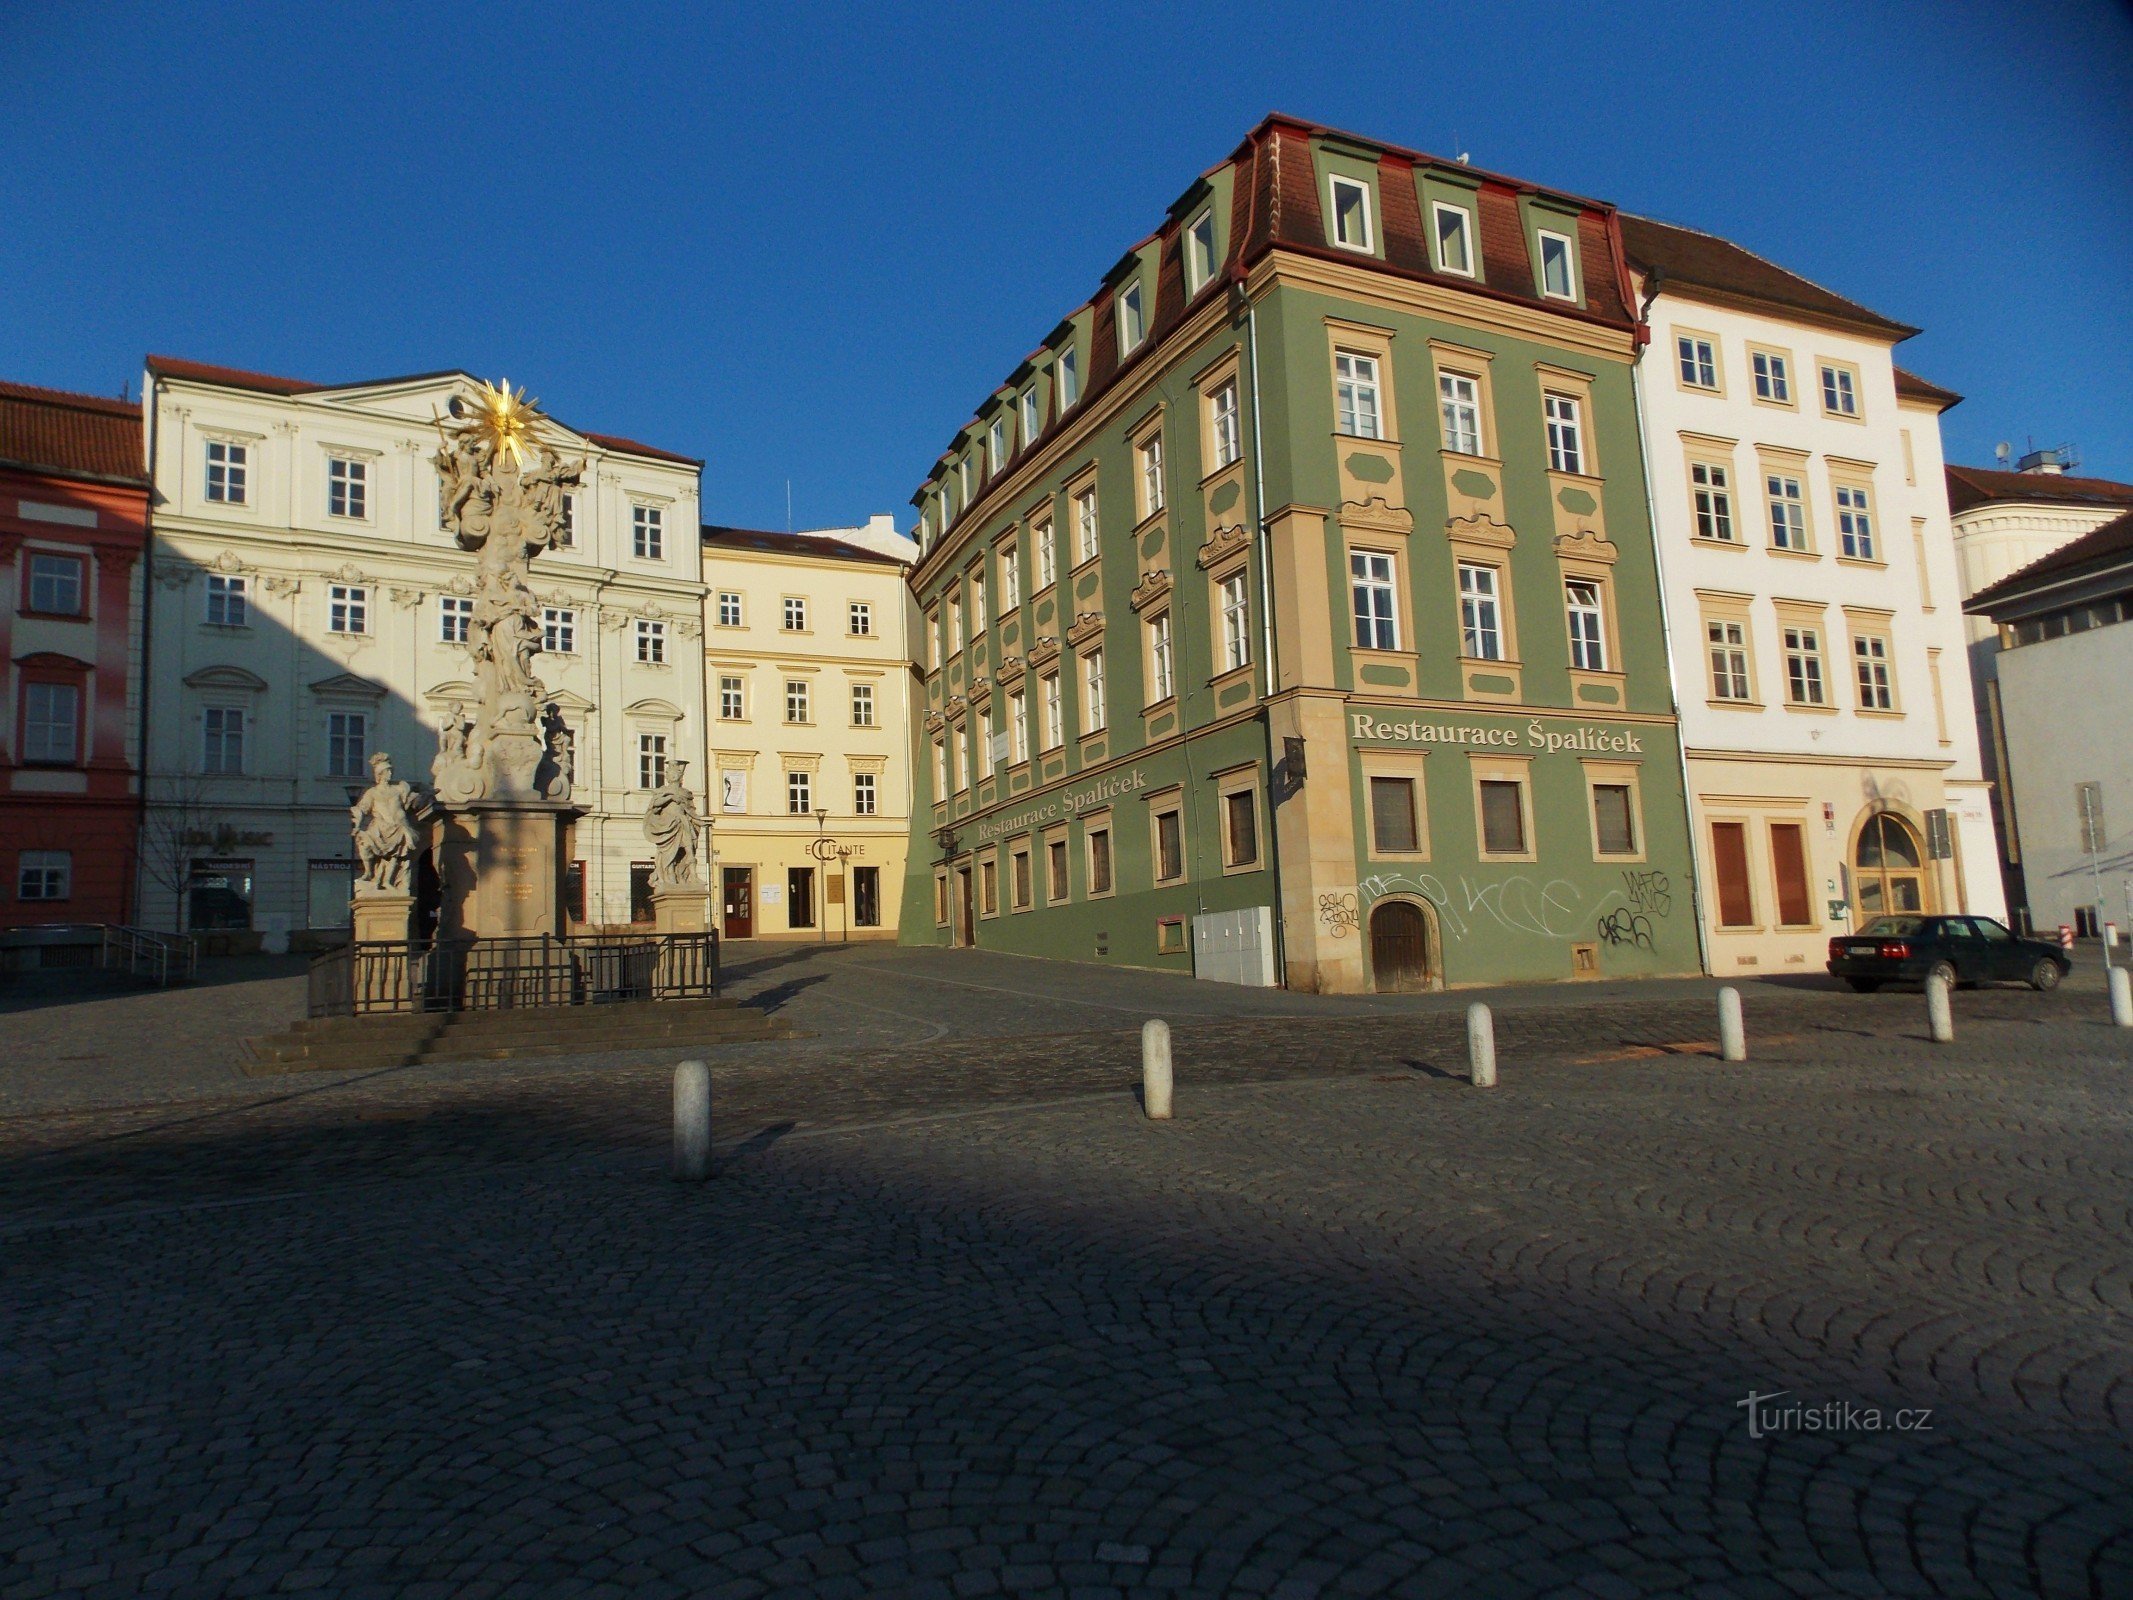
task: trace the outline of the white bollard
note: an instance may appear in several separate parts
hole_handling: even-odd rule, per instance
[[[1737,989],[1729,986],[1719,990],[1719,1023],[1721,1060],[1728,1062],[1741,1062],[1747,1060],[1747,1052],[1741,996]]]
[[[1939,973],[1929,975],[1925,986],[1931,1039],[1936,1043],[1948,1043],[1953,1041],[1954,1035],[1950,997],[1950,985]]]
[[[1142,1031],[1143,1099],[1145,1114],[1150,1120],[1167,1120],[1172,1118],[1173,1078],[1170,1031],[1165,1021],[1152,1019],[1145,1023]]]
[[[1471,1083],[1476,1087],[1495,1087],[1497,1082],[1496,1055],[1492,1013],[1486,1003],[1476,1002],[1468,1006],[1467,1023]]]
[[[2124,967],[2112,966],[2109,970],[2110,1009],[2113,1025],[2122,1028],[2133,1028],[2133,972]]]
[[[706,1061],[690,1060],[678,1064],[674,1076],[672,1177],[677,1181],[700,1182],[712,1176],[711,1081]]]

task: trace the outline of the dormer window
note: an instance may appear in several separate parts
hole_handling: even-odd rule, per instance
[[[1335,176],[1329,180],[1334,243],[1344,248],[1364,252],[1372,251],[1370,192],[1368,186],[1356,180]]]
[[[1121,354],[1131,354],[1145,339],[1145,321],[1140,286],[1137,281],[1128,285],[1120,292],[1118,300],[1118,322]]]
[[[1036,440],[1040,429],[1040,416],[1037,389],[1033,386],[1022,394],[1020,401],[1020,416],[1022,436],[1022,443],[1025,448]]]
[[[972,499],[972,476],[971,459],[966,455],[959,463],[958,468],[962,503],[966,510]]]
[[[1538,233],[1541,271],[1541,291],[1546,297],[1573,301],[1577,299],[1572,240],[1565,234],[1540,229]]]
[[[988,438],[989,470],[991,474],[997,475],[1005,465],[1008,453],[1007,442],[1007,424],[1004,417],[996,417],[990,426]]]
[[[1060,353],[1056,369],[1059,398],[1059,410],[1063,412],[1077,403],[1080,397],[1077,356],[1074,348],[1070,347]]]
[[[1212,209],[1201,212],[1189,225],[1185,237],[1185,265],[1187,294],[1196,294],[1213,276],[1215,261],[1215,236]]]
[[[1474,272],[1470,217],[1466,209],[1459,205],[1437,202],[1432,205],[1434,243],[1437,268],[1442,271],[1472,277]]]

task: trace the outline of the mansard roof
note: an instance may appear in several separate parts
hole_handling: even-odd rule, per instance
[[[1620,214],[1621,235],[1629,260],[1648,277],[1658,277],[1658,288],[1677,286],[1750,307],[1797,315],[1900,342],[1921,330],[1890,319],[1716,235],[1625,212]]]
[[[337,384],[325,384],[268,375],[241,369],[152,354],[146,358],[148,370],[155,375],[285,397],[328,394],[452,379],[476,381],[463,367]],[[574,428],[557,418],[550,419],[609,451],[702,468],[701,460],[623,437]]]
[[[1277,249],[1329,261],[1632,332],[1639,323],[1612,205],[1298,118],[1271,113],[1249,132],[1228,158],[1204,172],[1169,208],[1162,226],[1136,243],[1102,278],[1096,294],[1064,318],[954,437],[912,499],[918,505],[941,472],[1034,366],[1084,318],[1090,326],[1077,406],[1085,406],[1156,348],[1192,312]],[[1313,147],[1375,164],[1380,177],[1377,228],[1383,254],[1366,256],[1328,244]],[[1420,168],[1476,193],[1480,274],[1474,277],[1437,271],[1413,174]],[[1585,304],[1581,307],[1541,296],[1519,203],[1530,197],[1576,216],[1577,247],[1584,270]],[[1225,257],[1196,292],[1187,294],[1182,235],[1224,169],[1233,169]],[[1120,355],[1114,295],[1149,248],[1157,251],[1152,295],[1145,295],[1146,335],[1133,351]],[[1040,428],[1040,442],[1059,420],[1055,398]],[[987,498],[982,491],[972,505],[957,511],[958,522]],[[1018,440],[1014,455],[1023,454],[1031,441]]]
[[[140,485],[149,482],[144,460],[140,405],[135,402],[0,381],[0,465],[63,476]]]
[[[1958,513],[1989,503],[2035,503],[2104,506],[2120,505],[2133,506],[2133,485],[2111,480],[2056,474],[1989,469],[1948,464],[1945,470],[1951,512]]]

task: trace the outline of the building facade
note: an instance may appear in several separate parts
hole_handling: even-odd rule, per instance
[[[2028,918],[2040,933],[2063,925],[2089,937],[2110,921],[2123,933],[2133,928],[2133,701],[2126,689],[2133,680],[2133,512],[2128,512],[2052,551],[1976,594],[1965,608],[1997,629],[1996,679]]]
[[[910,596],[903,577],[916,548],[888,529],[874,550],[823,532],[792,535],[706,525],[701,535],[707,593],[704,636],[712,829],[709,852],[720,932],[727,938],[831,940],[894,938],[899,926],[911,803],[907,730],[912,709]]]
[[[2038,451],[2014,471],[1949,465],[1946,476],[1962,596],[1967,600],[2133,508],[2133,485],[2064,473],[2060,451]],[[2001,632],[1985,615],[1966,616],[1968,669],[1972,680],[1983,769],[1992,783],[1993,821],[2006,900],[2017,919],[2025,915],[2027,887],[2008,751],[2007,721],[1998,681]]]
[[[1690,853],[1631,378],[1639,327],[1611,208],[1277,116],[1197,182],[961,428],[915,497],[924,554],[913,572],[924,676],[904,938],[1192,970],[1238,943],[1290,986],[1333,992],[1696,970],[1689,896]]]
[[[141,565],[147,531],[148,492],[139,407],[131,402],[0,383],[0,659],[6,675],[4,704],[0,704],[0,871],[7,873],[0,928],[55,923],[133,921],[134,844],[139,811]]]
[[[1964,909],[2003,916],[1966,672],[1957,573],[1942,478],[1939,412],[1959,398],[1900,371],[1890,352],[1915,330],[1869,311],[1719,238],[1641,218],[1623,218],[1626,244],[1648,306],[1653,341],[1639,373],[1646,442],[1666,584],[1710,968],[1717,975],[1821,968],[1828,939],[1887,911]]]
[[[434,419],[473,387],[464,373],[446,372],[353,385],[325,386],[152,357],[145,392],[156,496],[148,631],[151,689],[141,891],[149,924],[232,936],[339,935],[347,926],[351,865],[349,801],[369,783],[369,755],[388,752],[404,778],[426,783],[447,715],[476,699],[466,640],[476,560],[441,527]],[[570,843],[568,907],[575,923],[612,926],[649,918],[645,800],[678,758],[692,762],[686,781],[701,794],[702,677],[698,462],[651,447],[554,424],[566,454],[585,457],[584,480],[569,500],[570,544],[537,557],[531,576],[543,609],[542,648],[534,663],[568,728],[577,818]]]

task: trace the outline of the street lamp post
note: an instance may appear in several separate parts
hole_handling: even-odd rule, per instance
[[[823,873],[823,885],[818,914],[818,942],[826,944],[828,864],[822,860],[821,842],[828,812],[826,807],[817,807],[815,811],[818,827],[818,844],[815,854]]]

